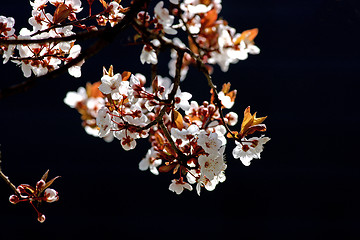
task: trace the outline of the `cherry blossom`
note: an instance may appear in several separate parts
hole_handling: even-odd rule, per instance
[[[199,135],[198,138],[197,144],[202,147],[205,151],[207,153],[211,155],[217,155],[221,146],[222,146],[222,142],[219,140],[218,135],[217,133],[212,133],[214,132],[208,133],[206,131],[202,130]]]
[[[192,187],[189,183],[183,181],[183,178],[179,178],[181,179],[173,179],[171,185],[170,183],[169,190],[173,192],[174,192],[179,195],[180,194],[182,193],[184,189],[189,189],[187,190],[192,191],[193,188]]]
[[[159,174],[159,170],[158,172],[157,167],[161,165],[162,161],[161,159],[156,159],[157,155],[157,150],[156,152],[152,146],[147,152],[146,156],[140,161],[139,165],[139,169],[143,171],[146,171],[147,169],[151,170],[149,171],[155,175],[157,175]]]
[[[225,147],[223,146],[219,151],[217,154],[211,154],[207,156],[203,155],[200,156],[198,160],[200,167],[201,171],[201,175],[204,176],[211,181],[214,177],[219,175],[226,167],[226,165],[224,161],[224,153]]]
[[[259,158],[265,143],[271,139],[267,137],[251,137],[252,133],[266,131],[266,127],[263,123],[266,117],[258,118],[250,112],[250,107],[246,108],[239,132],[230,129],[238,123],[238,114],[228,111],[235,106],[236,90],[230,90],[230,83],[223,83],[221,91],[216,86],[212,74],[216,69],[212,65],[218,64],[223,72],[228,71],[230,65],[247,59],[250,54],[257,54],[261,51],[255,44],[254,40],[258,33],[257,27],[239,33],[219,14],[222,8],[221,0],[202,1],[198,0],[172,0],[168,2],[158,1],[152,12],[148,5],[137,9],[131,4],[127,7],[120,6],[120,1],[99,1],[104,9],[93,15],[91,7],[92,1],[88,1],[89,15],[78,20],[77,15],[82,9],[82,2],[78,0],[34,0],[30,2],[32,9],[29,20],[30,28],[21,28],[19,35],[15,34],[13,18],[0,17],[0,37],[2,41],[15,40],[31,40],[30,44],[2,44],[0,48],[5,63],[10,60],[20,66],[25,77],[45,75],[59,68],[65,68],[75,60],[88,58],[87,51],[81,52],[82,48],[77,42],[78,32],[84,32],[85,39],[93,34],[102,39],[102,34],[110,29],[116,33],[118,23],[125,23],[124,27],[131,26],[136,33],[127,39],[129,44],[143,46],[140,55],[141,64],[151,64],[148,72],[134,73],[127,71],[115,74],[112,65],[108,70],[103,68],[103,76],[94,83],[88,83],[76,91],[67,93],[63,102],[80,113],[83,127],[87,134],[102,138],[106,141],[118,140],[120,146],[127,151],[137,148],[140,138],[148,138],[151,146],[138,165],[141,171],[150,170],[152,174],[168,173],[173,175],[169,190],[179,194],[185,189],[192,190],[194,185],[199,196],[202,188],[210,191],[214,190],[218,183],[226,181],[225,172],[226,166],[224,152],[229,139],[235,141],[236,145],[232,152],[233,158],[239,158],[247,167],[253,158]],[[27,190],[39,191],[46,181],[42,179],[35,188],[25,185],[19,186],[19,195],[10,196],[10,202],[29,201],[55,202],[58,198],[58,193],[49,187],[36,195],[27,194]],[[198,70],[203,73],[210,88],[205,87],[204,91],[209,93],[208,98],[195,102],[191,93],[182,91],[185,77],[195,82],[194,76],[188,76],[190,67]],[[159,55],[164,49],[170,50],[170,59],[168,63],[170,78],[159,75],[161,71]],[[84,60],[82,60],[68,68],[68,73],[77,78],[81,78],[81,70]],[[122,21],[130,11],[135,14],[127,21]],[[37,217],[41,222],[45,220],[45,216],[39,212]],[[63,41],[62,37],[74,36]],[[171,40],[169,35],[175,35]]]
[[[101,107],[103,108],[99,109],[98,114],[96,118],[96,123],[99,128],[100,128],[99,132],[99,136],[102,137],[107,135],[110,131],[111,124],[112,124],[110,115],[108,109],[105,107]]]
[[[14,34],[15,30],[14,27],[13,29],[15,23],[15,19],[11,17],[0,16],[0,36],[8,37]]]
[[[81,66],[83,65],[84,61],[85,60],[81,60],[81,61],[68,69],[69,74],[77,78],[81,77]],[[70,60],[74,59],[79,56],[79,55],[81,51],[81,46],[79,45],[74,45],[70,50],[68,58]]]
[[[177,34],[177,31],[171,27],[174,21],[174,16],[169,14],[169,13],[168,9],[164,8],[163,9],[164,3],[165,2],[161,1],[159,2],[158,2],[154,9],[155,16],[162,28],[165,33],[173,35]]]
[[[144,46],[141,53],[140,58],[142,64],[146,63],[145,62],[149,64],[157,64],[158,60],[157,61],[157,56],[155,50],[149,45],[144,45]]]
[[[244,138],[241,142],[235,141],[235,142],[237,146],[234,148],[232,153],[235,159],[240,157],[241,162],[246,166],[250,165],[252,159],[257,158],[255,159],[260,159],[260,154],[263,150],[263,144],[267,143],[270,139],[270,138],[262,136],[259,138],[257,137],[253,137],[249,139]]]
[[[190,100],[192,96],[190,93],[186,92],[182,92],[180,88],[179,86],[178,88],[175,95],[175,105],[176,109],[182,108],[181,109],[185,110],[183,111],[188,111],[190,108],[190,104],[188,100]],[[168,95],[172,90],[174,85],[172,84],[169,89],[168,91]]]
[[[111,94],[111,98],[114,100],[118,100],[122,98],[122,96],[120,93],[120,86],[125,84],[129,85],[129,82],[126,81],[122,82],[122,79],[121,74],[118,73],[113,76],[112,77],[108,75],[104,75],[101,79],[102,84],[99,86],[99,90],[104,94]]]

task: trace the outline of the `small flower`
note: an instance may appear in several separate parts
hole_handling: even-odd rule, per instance
[[[58,201],[59,198],[58,193],[58,192],[53,189],[47,188],[44,193],[44,197],[46,202],[52,203],[53,202]]]
[[[68,73],[72,76],[77,78],[81,77],[81,67],[85,61],[86,60],[82,60],[76,64],[68,69]],[[81,51],[81,46],[79,45],[74,45],[70,50],[68,58],[69,59],[71,60],[77,58],[79,55]]]
[[[203,148],[205,152],[211,155],[212,154],[218,154],[218,152],[222,144],[221,140],[219,140],[218,135],[217,133],[208,133],[204,130],[202,130],[199,135],[198,138],[197,144]]]
[[[103,137],[107,135],[110,131],[111,125],[111,117],[110,117],[108,109],[104,106],[103,107],[99,109],[98,114],[96,118],[96,123],[99,128],[100,128],[99,133],[99,137]]]
[[[268,142],[270,138],[262,136],[260,138],[256,137],[251,138],[247,140],[246,138],[243,138],[240,143],[237,141],[235,142],[237,146],[234,148],[232,153],[235,159],[240,157],[240,159],[245,166],[249,166],[251,162],[252,159],[257,158],[255,159],[260,159],[260,154],[263,150],[263,145]]]
[[[86,99],[87,99],[87,96],[86,91],[84,87],[79,87],[77,91],[78,92],[71,91],[67,93],[65,99],[64,98],[64,103],[71,107],[71,108],[75,108],[77,104],[81,102]]]
[[[122,97],[119,91],[121,85],[123,81],[122,82],[122,78],[121,74],[118,73],[113,76],[105,75],[101,78],[101,80],[102,83],[99,87],[99,89],[103,94],[108,95],[106,94],[111,94],[111,98],[114,100],[118,100],[122,98]],[[128,81],[124,81],[124,83],[128,83]]]
[[[0,16],[0,35],[7,37],[10,36],[14,34],[15,30],[13,27],[15,23],[15,22],[14,18],[10,17]]]
[[[200,167],[201,171],[201,175],[204,176],[211,181],[212,180],[213,180],[215,176],[218,176],[226,167],[226,165],[224,161],[224,155],[225,145],[224,147],[223,145],[217,154],[212,154],[208,156],[202,155],[198,158],[198,160]]]
[[[154,174],[154,175],[158,175],[159,174],[159,170],[158,172],[157,167],[161,165],[162,161],[161,159],[156,159],[157,155],[158,152],[154,150],[153,146],[152,148],[149,149],[145,157],[140,161],[139,165],[139,169],[143,171],[145,171],[150,168],[150,172]]]
[[[176,193],[177,194],[181,194],[183,192],[184,188],[190,190],[188,191],[192,191],[193,188],[192,187],[189,183],[184,182],[182,177],[179,179],[173,179],[172,182],[169,187],[169,190]]]
[[[142,64],[146,63],[145,62],[149,64],[157,64],[158,60],[157,61],[157,56],[155,50],[149,45],[144,45],[144,46],[141,53],[140,58]]]
[[[155,6],[154,11],[155,15],[164,32],[172,35],[177,34],[177,31],[170,26],[172,25],[174,20],[174,16],[169,14],[169,13],[168,9],[164,8],[163,7],[164,3],[165,2],[161,1]]]
[[[179,86],[175,95],[175,108],[178,109],[180,108],[184,110],[184,111],[188,111],[190,109],[190,105],[189,100],[190,100],[192,96],[190,93],[186,92],[182,92]],[[169,89],[167,94],[170,94],[174,86],[174,84],[172,84]]]

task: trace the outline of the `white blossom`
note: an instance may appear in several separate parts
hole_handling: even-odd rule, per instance
[[[262,136],[260,138],[256,137],[253,137],[249,139],[243,138],[242,140],[242,144],[237,141],[235,142],[237,146],[234,148],[232,153],[234,158],[240,158],[241,162],[246,166],[250,165],[252,159],[257,158],[255,159],[260,159],[260,154],[263,150],[263,144],[264,144],[270,140],[270,138]]]
[[[59,199],[58,192],[53,189],[47,188],[44,192],[45,201],[51,203],[57,201]]]
[[[146,171],[147,169],[151,170],[149,171],[155,175],[157,175],[159,174],[159,170],[158,172],[157,167],[161,165],[162,161],[161,159],[156,159],[157,155],[157,150],[156,152],[152,146],[147,152],[146,156],[140,161],[139,165],[139,169],[143,171]]]
[[[211,154],[207,156],[203,155],[202,155],[198,158],[199,166],[200,164],[201,175],[204,176],[211,181],[212,179],[213,181],[214,177],[219,175],[221,171],[223,171],[226,167],[226,165],[224,161],[224,154],[225,146],[223,146],[219,151],[217,154]]]
[[[64,98],[64,103],[71,107],[71,108],[75,108],[78,103],[83,101],[83,100],[87,99],[86,89],[83,87],[79,87],[77,91],[78,92],[71,91],[67,93],[65,99]]]
[[[214,155],[218,154],[218,152],[221,146],[222,146],[222,142],[218,139],[218,134],[216,133],[210,132],[212,133],[208,133],[204,130],[201,130],[199,135],[198,138],[197,144],[203,148],[205,152],[211,155],[214,154]]]
[[[158,60],[157,61],[157,56],[155,51],[152,47],[148,45],[144,45],[144,46],[141,53],[140,58],[141,63],[144,64],[145,62],[149,64],[157,64]]]
[[[114,100],[117,100],[122,99],[122,95],[120,93],[120,86],[126,82],[128,86],[129,82],[128,81],[124,81],[124,83],[123,83],[121,74],[118,73],[113,76],[112,77],[108,75],[104,75],[101,79],[102,84],[99,86],[99,90],[104,94],[107,95],[107,94],[111,94],[111,98]]]
[[[68,73],[72,76],[77,78],[81,77],[81,67],[85,61],[83,60],[82,60],[76,64],[68,69]],[[71,59],[75,59],[80,54],[81,50],[81,46],[79,45],[74,45],[70,50],[68,58]]]
[[[96,123],[99,128],[100,128],[99,133],[99,137],[103,137],[110,133],[111,127],[111,117],[110,117],[108,109],[104,106],[103,107],[99,109],[98,114],[96,118]]]
[[[0,35],[7,37],[13,35],[15,31],[15,29],[13,27],[15,23],[15,19],[11,17],[0,16]]]
[[[192,187],[190,184],[183,181],[182,178],[178,180],[177,179],[173,179],[172,182],[169,187],[169,190],[176,193],[177,194],[181,194],[183,192],[184,188],[190,190],[188,191],[192,191],[193,188]]]

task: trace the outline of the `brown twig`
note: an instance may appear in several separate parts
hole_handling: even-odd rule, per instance
[[[18,194],[18,192],[14,184],[12,184],[8,177],[2,172],[1,165],[1,151],[0,153],[0,174],[1,178],[5,181],[14,192],[16,194]]]
[[[15,85],[11,86],[0,91],[0,99],[20,93],[26,91],[35,85],[38,80],[44,78],[51,79],[56,77],[63,73],[71,67],[86,59],[90,58],[114,40],[115,36],[131,25],[137,13],[141,10],[142,6],[150,0],[135,0],[131,6],[130,9],[122,20],[122,21],[113,27],[108,27],[104,29],[98,31],[90,32],[82,32],[68,37],[60,38],[53,38],[30,40],[6,40],[6,44],[11,44],[40,43],[61,41],[80,40],[86,40],[84,39],[99,37],[99,40],[90,47],[81,53],[74,59],[66,64],[55,70],[50,72],[45,75],[37,77],[35,76],[27,80]],[[5,40],[0,40],[0,44],[4,44],[1,42]],[[11,41],[15,41],[14,43]]]

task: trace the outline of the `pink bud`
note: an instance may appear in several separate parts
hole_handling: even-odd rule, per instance
[[[46,219],[44,214],[39,214],[38,219],[37,220],[41,223],[43,223],[45,220]]]
[[[48,188],[47,190],[46,188],[44,195],[46,203],[47,202],[51,203],[57,201],[59,199],[57,191],[56,191],[53,189]]]
[[[45,181],[43,180],[39,180],[41,181],[38,181],[36,185],[36,189],[40,189],[44,187],[45,185]]]
[[[19,202],[20,200],[18,196],[16,195],[12,195],[9,197],[9,201],[13,204],[15,204]]]
[[[216,108],[214,104],[210,104],[208,107],[208,109],[211,113],[215,112],[215,110]]]

